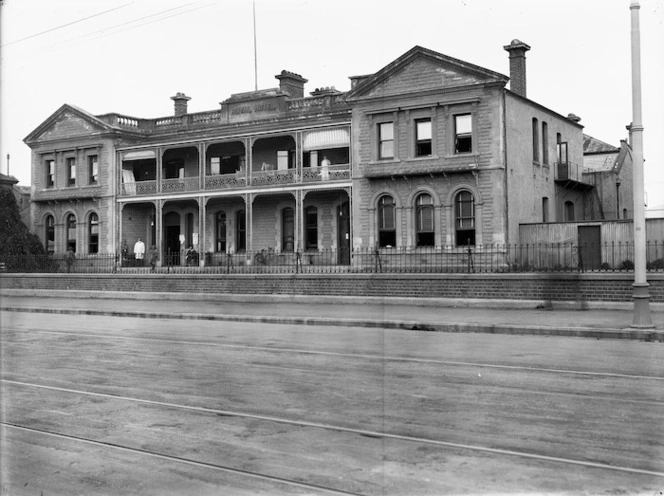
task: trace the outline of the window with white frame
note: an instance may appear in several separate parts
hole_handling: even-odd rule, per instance
[[[473,136],[472,138],[473,126],[472,115],[468,113],[469,114],[460,114],[454,116],[454,154],[472,153],[473,149]]]
[[[97,155],[88,156],[88,163],[89,185],[95,185],[99,183],[99,176],[98,159]]]
[[[415,157],[429,156],[432,155],[432,122],[430,118],[424,119],[415,119]]]
[[[390,159],[394,158],[394,122],[384,122],[378,124],[378,145],[379,143],[378,156],[379,159]]]

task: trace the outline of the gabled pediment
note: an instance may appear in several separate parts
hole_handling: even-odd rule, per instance
[[[71,105],[65,104],[48,118],[23,140],[28,144],[40,141],[48,141],[90,136],[106,133],[116,129],[85,111]]]
[[[497,83],[506,84],[509,78],[503,75],[463,61],[417,46],[371,76],[366,78],[348,93],[347,100],[396,95],[445,88],[460,87],[491,83]]]

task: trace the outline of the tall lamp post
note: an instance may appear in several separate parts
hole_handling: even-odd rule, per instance
[[[631,126],[632,134],[634,218],[634,263],[635,279],[633,284],[634,316],[631,327],[638,328],[650,328],[654,327],[651,320],[649,301],[650,297],[646,275],[646,233],[644,191],[643,143],[642,136],[643,130],[642,117],[640,56],[640,46],[639,5],[638,0],[632,0],[630,5],[631,15],[631,50],[632,72],[632,95],[633,121]]]

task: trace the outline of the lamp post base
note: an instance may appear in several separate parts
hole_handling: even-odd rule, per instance
[[[633,285],[634,312],[634,318],[633,323],[629,326],[632,328],[646,329],[655,327],[652,323],[650,312],[649,303],[650,297],[648,287],[649,289],[649,284],[645,283],[634,283]]]

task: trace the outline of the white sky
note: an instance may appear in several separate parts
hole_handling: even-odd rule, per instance
[[[586,133],[615,146],[628,135],[625,126],[632,121],[631,83],[630,0],[333,0],[255,0],[258,54],[258,89],[278,87],[276,76],[283,68],[307,77],[306,93],[322,86],[334,86],[342,91],[350,88],[349,76],[373,73],[417,44],[509,76],[508,53],[501,48],[516,37],[532,47],[527,54],[528,97],[563,115],[574,113],[581,117]],[[172,96],[180,90],[190,96],[189,112],[212,110],[232,94],[254,90],[254,62],[252,0],[1,0],[0,42],[1,46],[0,171],[7,172],[7,153],[11,154],[8,172],[25,185],[30,185],[30,149],[21,141],[64,103],[74,104],[96,115],[113,112],[148,118],[172,115]],[[664,209],[664,102],[662,78],[664,70],[664,0],[640,0],[645,178],[649,209]]]

